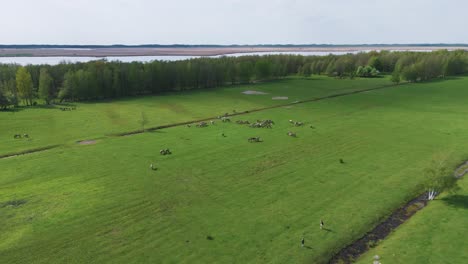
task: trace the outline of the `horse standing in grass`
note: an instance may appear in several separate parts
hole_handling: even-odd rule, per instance
[[[205,122],[203,121],[199,123],[195,126],[202,128],[200,127],[206,127],[209,125]]]
[[[258,142],[262,142],[260,137],[252,137],[248,139],[248,142],[253,143]]]
[[[172,154],[170,150],[168,149],[161,149],[160,152],[161,155],[167,155]]]

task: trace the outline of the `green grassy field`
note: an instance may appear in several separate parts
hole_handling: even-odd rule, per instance
[[[398,206],[422,191],[419,186],[424,180],[424,172],[436,154],[449,156],[453,167],[468,156],[467,89],[468,77],[440,82],[405,85],[337,98],[256,112],[234,118],[243,120],[274,119],[274,129],[255,129],[233,123],[217,123],[206,128],[175,127],[131,136],[105,138],[92,145],[68,144],[53,150],[0,160],[0,263],[325,263],[335,252],[367,231]],[[241,110],[273,104],[270,96],[240,96],[241,88],[204,92],[196,94],[146,98],[103,104],[120,111],[129,111],[145,102],[152,124],[168,123],[225,112],[233,105]],[[333,93],[343,89],[356,89],[382,85],[385,80],[338,80],[337,79],[303,80],[291,79],[276,83],[256,85],[248,88],[288,96],[293,100]],[[48,142],[75,140],[77,136],[91,138],[121,129],[137,128],[136,124],[110,126],[106,118],[93,133],[58,131],[37,127],[37,135],[51,134]],[[87,112],[90,118],[96,109],[103,109],[101,104],[80,104],[78,110],[65,114],[80,116]],[[180,101],[186,106],[187,112],[179,114],[162,105]],[[13,123],[34,127],[33,110],[25,110],[23,122]],[[303,85],[316,82],[324,86],[311,93]],[[291,127],[289,119],[307,122],[305,127]],[[247,143],[247,137],[260,136],[264,143]],[[163,148],[170,148],[174,154],[162,157],[158,151]],[[319,230],[319,219],[324,220],[329,231]],[[452,232],[450,238],[456,241],[463,241],[459,233]],[[287,131],[297,132],[298,138],[287,137]],[[300,239],[305,236],[306,248],[300,248]],[[295,91],[297,99],[281,90]],[[159,170],[149,170],[149,163],[154,163]],[[10,150],[17,150],[19,146],[8,145]],[[97,124],[102,113],[95,113]],[[16,129],[1,127],[10,133]]]
[[[464,179],[459,182],[461,190],[454,194],[444,194],[436,200],[432,201],[430,205],[407,222],[376,247],[363,256],[357,263],[372,263],[373,256],[379,255],[382,263],[438,263],[443,264],[462,263],[466,263],[468,258],[468,243],[466,237],[468,233],[468,180]]]
[[[338,80],[320,77],[312,79],[304,79],[296,78],[263,84],[229,87],[213,90],[206,90],[136,98],[132,98],[104,103],[81,103],[73,104],[77,110],[73,111],[61,111],[59,106],[52,108],[24,108],[16,112],[0,112],[0,124],[8,124],[0,126],[0,155],[51,145],[73,143],[78,140],[98,138],[111,134],[141,129],[139,122],[143,111],[148,118],[148,127],[163,125],[217,116],[228,112],[249,110],[334,94],[342,92],[377,87],[390,84],[388,80],[383,78],[377,79]],[[267,95],[245,95],[240,92],[252,90],[268,93]],[[26,134],[30,136],[30,140],[13,140],[14,134]],[[290,100],[271,100],[277,96],[287,96]]]

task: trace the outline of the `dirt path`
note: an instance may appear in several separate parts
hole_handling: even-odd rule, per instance
[[[363,254],[369,250],[371,245],[375,245],[380,240],[384,239],[399,226],[409,219],[417,212],[427,206],[428,202],[427,197],[427,193],[425,192],[396,210],[387,218],[370,231],[363,236],[341,250],[330,259],[329,264],[345,264],[351,263]],[[467,161],[458,166],[454,173],[454,177],[459,179],[468,173],[468,161]]]

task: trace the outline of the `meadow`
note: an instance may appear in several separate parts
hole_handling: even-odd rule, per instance
[[[466,234],[468,234],[468,227],[466,224],[468,221],[468,179],[462,179],[459,184],[461,188],[456,194],[445,193],[436,200],[435,200],[425,209],[419,212],[404,225],[398,229],[385,240],[376,247],[363,256],[357,263],[361,264],[372,263],[373,256],[378,255],[382,263],[438,263],[442,264],[457,263],[465,263],[468,258],[468,243],[466,239]]]
[[[277,82],[189,93],[122,100],[116,102],[77,104],[77,110],[68,112],[50,109],[26,109],[12,113],[0,113],[2,138],[2,153],[50,144],[65,144],[56,149],[20,156],[0,159],[0,263],[326,263],[335,252],[361,236],[396,208],[423,191],[424,173],[435,157],[448,156],[452,168],[468,157],[467,90],[468,78],[455,78],[443,81],[394,86],[374,91],[266,110],[233,117],[230,123],[217,122],[205,128],[180,126],[123,137],[102,137],[107,134],[138,129],[137,119],[143,110],[152,126],[214,116],[234,110],[242,111],[347,91],[377,87],[388,84],[386,79],[340,80],[322,77],[308,79],[290,78]],[[272,129],[252,128],[234,123],[238,120],[254,121],[258,119],[271,119],[276,122]],[[9,135],[23,129],[32,135],[32,140],[18,143]],[[414,222],[438,208],[436,202],[416,215]],[[466,208],[448,208],[458,221],[462,221]],[[99,138],[93,145],[75,145],[76,139]],[[453,231],[446,235],[453,241],[463,242],[463,233]],[[243,90],[264,91],[269,95],[248,96],[241,94]],[[262,137],[263,143],[249,143],[247,139],[254,136]],[[289,96],[289,101],[272,101],[271,96]],[[306,123],[301,127],[295,127],[288,123],[290,119]],[[163,156],[158,151],[169,147],[174,154]],[[446,257],[456,260],[463,256],[451,251]],[[324,220],[326,230],[319,230],[320,219]],[[288,131],[297,132],[297,138],[286,136]],[[400,232],[410,232],[410,227],[403,226]],[[301,237],[305,237],[305,248],[300,247]],[[158,170],[149,169],[152,162]]]
[[[209,89],[178,93],[170,93],[156,96],[136,97],[105,102],[85,103],[76,103],[65,105],[58,105],[51,107],[25,107],[11,112],[0,112],[0,155],[28,150],[47,146],[74,143],[78,140],[100,138],[108,135],[127,132],[141,129],[140,120],[143,112],[148,122],[146,127],[151,127],[219,116],[225,113],[232,113],[234,109],[239,112],[325,96],[342,92],[372,88],[391,84],[386,78],[351,80],[347,79],[337,80],[321,77],[315,77],[314,79],[290,78],[273,82],[254,85],[256,91],[261,91],[269,94],[264,96],[242,94],[243,91],[253,90],[253,85],[244,85],[214,89]],[[14,134],[28,134],[30,139],[13,140]],[[75,111],[60,111],[62,107],[76,107]],[[286,96],[289,100],[271,100],[277,96]]]

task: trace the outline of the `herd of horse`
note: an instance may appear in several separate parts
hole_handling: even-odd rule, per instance
[[[252,128],[269,128],[271,129],[275,122],[269,119],[263,120],[256,120],[255,122],[251,122],[247,120],[237,120],[236,123],[240,125],[247,125]],[[208,127],[209,124],[214,125],[216,121],[214,119],[209,121],[201,121],[197,123],[187,124],[186,126],[190,128],[193,124],[194,125],[199,128]],[[250,143],[258,143],[263,142],[262,138],[258,136],[250,137],[246,140]],[[218,118],[221,122],[226,123],[231,122],[230,118],[225,115],[223,116],[219,116]],[[289,120],[289,123],[296,127],[303,126],[304,122]],[[161,149],[160,152],[161,155],[169,155],[173,153],[168,149]],[[296,138],[297,136],[296,132],[288,131],[287,136]],[[151,169],[156,170],[153,163],[150,165]],[[221,137],[227,137],[223,132]],[[344,163],[343,161],[340,162]],[[310,127],[313,128],[313,126]]]
[[[236,123],[242,125],[249,125],[249,127],[254,128],[271,128],[275,124],[273,120],[267,119],[265,120],[256,120],[255,122],[251,123],[250,121],[246,120],[237,120]],[[259,137],[250,137],[249,139],[248,137],[248,142],[252,143],[259,142],[263,142],[263,140]],[[203,121],[199,122],[194,125],[199,128],[208,127],[208,122]],[[289,120],[289,124],[290,123],[296,127],[303,126],[304,122]],[[218,116],[218,120],[219,118],[223,123],[230,122],[232,121],[225,115],[223,116]],[[291,137],[297,137],[297,133],[288,130],[287,135]],[[210,120],[212,121],[209,121],[211,125],[212,125],[216,124],[214,120]],[[187,127],[191,127],[193,125],[188,123]],[[224,133],[221,136],[226,137]]]

